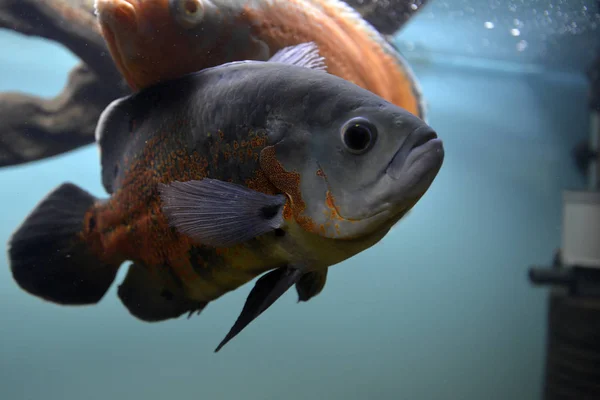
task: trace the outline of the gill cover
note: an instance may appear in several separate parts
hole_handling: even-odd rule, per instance
[[[365,226],[370,224],[369,218],[362,219],[346,218],[341,214],[337,204],[337,193],[332,187],[328,179],[329,165],[324,163],[325,159],[316,154],[316,147],[335,149],[328,154],[330,158],[339,146],[332,146],[328,143],[316,140],[315,136],[325,136],[312,134],[306,131],[296,130],[294,135],[289,135],[274,145],[265,148],[261,153],[261,168],[276,187],[287,195],[290,200],[291,215],[304,230],[327,238],[338,239],[349,239],[357,237],[366,232]],[[343,169],[343,163],[334,162],[338,168]],[[317,141],[318,145],[313,145],[310,141]],[[339,189],[341,185],[334,185]]]
[[[292,216],[304,230],[324,237],[336,239],[348,239],[357,237],[369,230],[372,224],[367,214],[371,209],[370,192],[362,189],[378,180],[377,171],[384,169],[392,154],[378,153],[376,158],[370,154],[378,140],[377,129],[361,114],[369,114],[359,106],[354,111],[352,103],[340,104],[331,108],[329,104],[320,105],[316,99],[308,100],[315,113],[332,115],[331,122],[308,125],[299,124],[285,128],[293,131],[275,144],[262,150],[260,160],[261,168],[276,187],[287,195],[290,200]],[[357,213],[343,215],[338,206],[339,199],[348,205],[354,202],[354,196],[367,197],[364,207],[354,209]],[[356,133],[351,139],[343,134],[352,131]],[[323,103],[328,103],[328,99],[322,98]]]

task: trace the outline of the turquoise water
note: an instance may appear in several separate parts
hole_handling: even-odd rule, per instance
[[[560,241],[561,190],[584,185],[568,157],[572,145],[588,135],[587,85],[583,76],[532,73],[417,63],[413,65],[429,104],[429,121],[446,143],[446,162],[431,188],[414,209],[380,244],[331,269],[324,292],[306,304],[298,304],[292,290],[218,354],[212,352],[235,320],[251,287],[251,283],[209,305],[201,315],[150,325],[131,317],[116,297],[116,283],[97,306],[63,307],[36,299],[19,289],[9,273],[5,255],[0,260],[0,399],[88,400],[123,399],[462,399],[535,399],[540,397],[544,359],[546,291],[529,286],[525,273],[531,264],[548,262]],[[97,148],[90,146],[63,156],[22,166],[0,170],[1,204],[0,243],[6,243],[12,231],[47,192],[68,180],[99,196],[105,195],[100,182]],[[76,60],[58,45],[0,31],[0,91],[15,90],[46,96],[58,94]],[[116,282],[125,276],[122,268]]]

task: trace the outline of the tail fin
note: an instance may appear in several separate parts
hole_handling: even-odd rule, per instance
[[[84,227],[84,216],[97,199],[89,193],[70,183],[65,183],[52,191],[42,200],[13,234],[9,242],[9,264],[14,279],[22,289],[46,300],[65,305],[77,305],[97,303],[104,295],[114,281],[119,265],[109,265],[97,259],[91,252],[89,246],[80,235]]]

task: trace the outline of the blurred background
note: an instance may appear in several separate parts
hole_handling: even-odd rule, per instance
[[[146,399],[454,399],[469,400],[540,399],[543,391],[548,291],[531,285],[526,274],[532,264],[548,264],[561,244],[562,190],[585,188],[587,180],[576,167],[570,151],[590,135],[590,86],[587,74],[600,48],[600,10],[597,0],[430,0],[394,37],[394,41],[416,72],[428,105],[430,123],[445,142],[446,161],[431,188],[404,221],[395,227],[378,245],[330,269],[326,290],[308,303],[298,304],[292,290],[218,354],[212,352],[236,317],[253,284],[246,285],[210,304],[201,315],[151,325],[132,318],[116,297],[116,283],[97,306],[65,307],[43,302],[21,290],[11,278],[5,254],[0,259],[0,396],[4,399]],[[4,247],[11,233],[44,195],[64,181],[70,181],[101,197],[106,195],[101,185],[98,149],[92,144],[63,155],[0,170],[0,241]],[[0,29],[0,91],[19,91],[47,97],[60,93],[77,58],[57,43]],[[122,281],[126,269],[122,267],[116,282]]]

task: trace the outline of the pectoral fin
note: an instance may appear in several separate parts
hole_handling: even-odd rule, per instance
[[[132,264],[129,268],[126,277],[118,289],[118,296],[122,302],[132,315],[146,322],[156,322],[179,317],[186,313],[200,312],[208,303],[195,301],[187,298],[180,287],[169,278],[152,272],[142,265]]]
[[[303,273],[300,269],[289,267],[284,267],[272,271],[259,278],[247,299],[240,315],[227,335],[215,350],[217,352],[263,312],[267,309],[293,285],[299,280]]]
[[[305,302],[309,300],[313,297],[319,294],[323,289],[326,283],[327,275],[327,269],[323,270],[317,271],[311,271],[304,274],[296,284],[296,288],[298,295],[298,302]]]
[[[167,217],[171,226],[175,227],[178,231],[191,237],[204,245],[218,247],[228,247],[243,242],[281,227],[283,223],[283,209],[286,199],[283,195],[268,195],[247,188],[241,185],[205,178],[206,179],[181,182],[176,181],[167,185],[159,184],[160,195],[163,202],[162,210]]]

